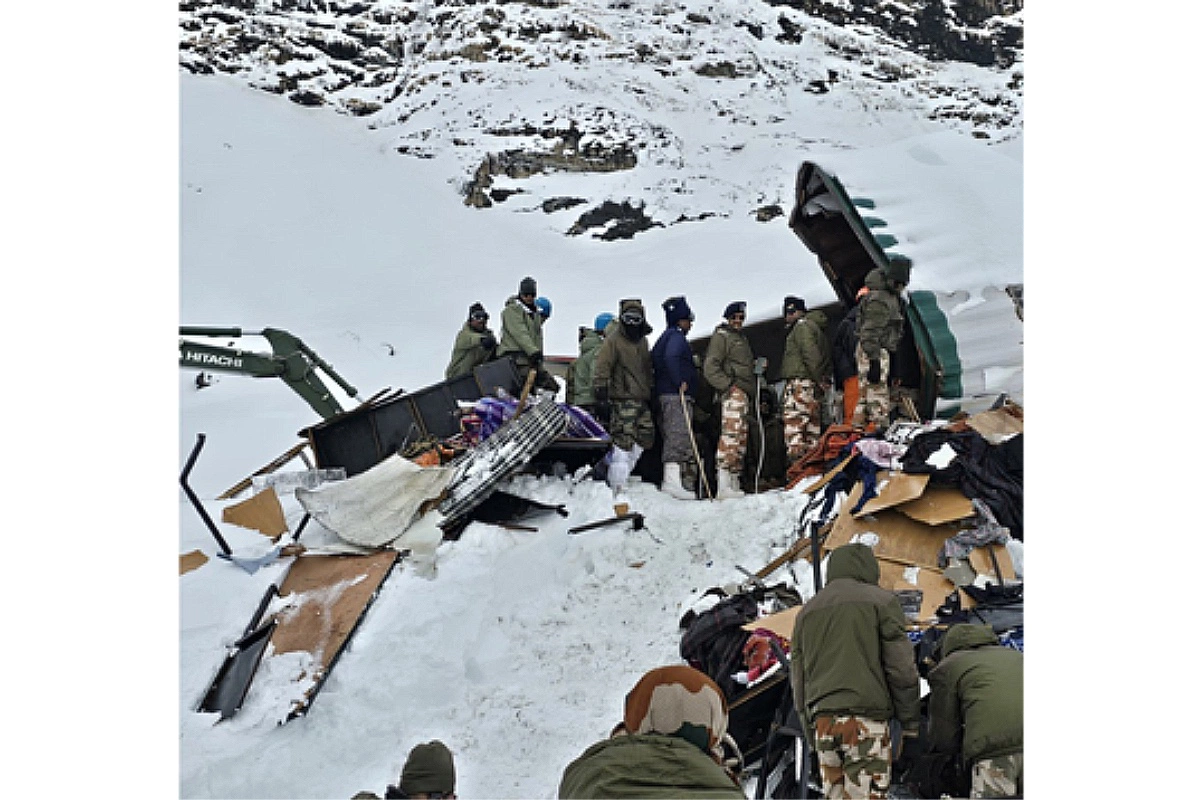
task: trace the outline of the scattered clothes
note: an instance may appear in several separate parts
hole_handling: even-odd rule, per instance
[[[991,543],[1007,544],[1010,538],[1010,534],[1007,528],[999,524],[987,504],[980,500],[973,499],[972,504],[980,521],[976,527],[964,530],[945,541],[937,556],[939,568],[946,569],[952,559],[966,560],[974,548]]]
[[[864,438],[855,443],[856,450],[879,467],[892,470],[897,470],[901,469],[900,459],[907,450],[906,446],[897,445],[882,439]]]
[[[984,500],[1000,524],[1007,528],[1014,539],[1023,540],[1023,434],[1018,434],[997,445],[990,445],[984,437],[974,430],[955,431],[942,428],[916,436],[901,460],[905,472],[931,475],[930,485],[957,486],[968,498]],[[941,469],[930,465],[927,460],[944,445],[948,445],[958,456]]]

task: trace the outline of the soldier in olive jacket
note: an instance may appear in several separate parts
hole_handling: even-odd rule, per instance
[[[920,732],[919,683],[913,648],[905,632],[906,620],[896,595],[879,587],[880,569],[873,552],[867,545],[855,543],[840,546],[829,555],[827,584],[801,608],[793,627],[790,673],[796,710],[803,721],[804,737],[820,755],[825,797],[843,796],[848,782],[853,796],[884,797],[891,780],[891,738],[889,720],[898,719],[908,740]]]
[[[537,285],[533,278],[525,277],[519,284],[518,294],[508,298],[501,315],[501,336],[497,357],[511,357],[516,365],[519,379],[523,385],[530,371],[536,371],[535,386],[556,393],[559,387],[557,381],[541,367],[544,355],[542,325],[544,320],[536,305]]]
[[[468,319],[457,335],[449,364],[445,371],[445,380],[471,373],[475,367],[488,361],[493,357],[497,343],[494,332],[486,326],[489,316],[481,303],[476,302],[469,309]]]
[[[654,374],[647,336],[653,329],[645,320],[645,311],[640,299],[620,300],[618,317],[607,328],[593,367],[593,390],[598,413],[604,422],[612,439],[611,459],[607,479],[615,494],[620,493],[642,453],[654,445],[655,429],[650,403],[654,385]]]
[[[972,777],[972,797],[1015,797],[1023,795],[1023,654],[1002,645],[989,625],[958,624],[949,628],[941,643],[942,659],[930,672],[929,729],[930,748],[932,752],[960,753]]]
[[[737,498],[744,494],[738,485],[748,442],[749,418],[758,400],[754,366],[755,358],[748,340],[742,329],[746,316],[746,303],[738,301],[728,304],[723,315],[726,321],[717,327],[711,337],[705,355],[702,371],[703,377],[713,388],[719,403],[721,418],[721,432],[718,442],[716,458],[718,488],[717,499]]]
[[[859,402],[854,415],[854,424],[863,426],[873,423],[877,429],[886,428],[890,420],[891,404],[888,384],[891,372],[891,360],[900,343],[904,328],[904,319],[900,296],[909,281],[911,262],[903,256],[892,256],[886,270],[878,266],[866,275],[865,282],[868,293],[859,301],[857,323],[858,344],[855,353],[859,376]]]
[[[789,296],[784,300],[785,343],[781,366],[781,378],[785,381],[782,400],[782,418],[789,465],[805,456],[817,443],[822,432],[820,403],[831,383],[832,362],[830,345],[825,333],[827,318],[821,310],[807,311],[803,298]]]

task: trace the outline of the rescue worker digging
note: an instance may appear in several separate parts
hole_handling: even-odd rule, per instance
[[[524,277],[519,285],[518,294],[508,298],[501,315],[501,338],[497,357],[512,356],[522,385],[531,370],[536,371],[535,386],[557,394],[558,382],[542,368],[543,354],[543,316],[536,305],[537,285],[533,277]]]

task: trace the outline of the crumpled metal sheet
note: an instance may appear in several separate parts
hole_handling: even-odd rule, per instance
[[[520,416],[507,422],[456,465],[454,476],[448,488],[448,495],[438,508],[444,518],[440,526],[445,530],[449,530],[492,493],[500,483],[513,475],[532,459],[535,454],[563,433],[568,423],[567,413],[550,399],[531,406]]]

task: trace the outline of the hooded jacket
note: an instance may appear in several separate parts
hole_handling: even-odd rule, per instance
[[[827,584],[800,610],[793,627],[791,666],[791,679],[797,711],[805,723],[805,735],[810,737],[815,718],[820,715],[856,715],[881,721],[897,718],[906,730],[916,731],[920,723],[918,678],[913,648],[905,632],[905,618],[896,595],[877,586],[881,571],[871,548],[861,544],[848,544],[834,550],[829,557]]]
[[[566,767],[558,791],[558,798],[734,798],[744,800],[745,795],[723,768],[692,743],[674,736],[650,733],[644,734],[618,735],[593,745]]]
[[[729,327],[728,322],[718,325],[710,339],[703,364],[703,376],[719,395],[724,395],[732,385],[736,385],[744,391],[752,403],[756,398],[754,368],[754,355],[748,340],[744,333]]]
[[[830,376],[832,367],[830,346],[825,330],[828,319],[822,311],[814,310],[803,314],[793,323],[787,331],[781,366],[781,376],[784,380],[795,379],[806,379],[819,383]]]
[[[593,392],[597,393],[603,388],[607,389],[609,399],[613,401],[626,400],[649,401],[653,392],[654,376],[653,367],[646,336],[653,329],[645,320],[645,311],[641,303],[633,300],[624,300],[621,304],[619,317],[609,324],[595,360],[593,378]],[[637,330],[629,331],[618,318],[629,309],[641,311],[643,321]]]
[[[477,366],[486,362],[491,356],[494,350],[496,338],[492,330],[488,328],[481,332],[475,331],[468,321],[457,334],[450,361],[445,371],[445,379],[449,379],[465,374],[469,374]],[[485,338],[490,338],[492,342],[491,348],[485,348],[482,343]]]
[[[691,348],[686,335],[677,325],[671,324],[656,341],[651,353],[654,372],[654,394],[677,396],[681,386],[685,381],[688,385],[686,396],[694,397],[697,380],[697,373]]]
[[[1023,656],[1019,651],[1000,645],[996,635],[988,625],[958,624],[949,628],[942,641],[942,661],[929,672],[930,697],[929,706],[931,750],[952,753],[960,748],[968,765],[982,758],[992,758],[1023,752]]]
[[[589,406],[594,404],[593,381],[594,365],[599,349],[603,342],[602,334],[588,327],[584,332],[579,343],[579,355],[568,368],[566,379],[566,403],[579,406]]]
[[[542,318],[535,308],[531,309],[522,302],[517,295],[509,297],[501,314],[502,335],[497,353],[498,358],[511,354],[518,363],[529,365],[532,354],[543,352]]]
[[[866,275],[865,284],[870,291],[860,300],[857,324],[858,342],[869,359],[879,359],[881,350],[896,351],[904,329],[904,321],[899,294],[893,289],[882,268],[876,267]]]

